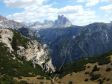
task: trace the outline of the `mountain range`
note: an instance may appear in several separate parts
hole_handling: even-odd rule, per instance
[[[42,42],[47,44],[51,50],[51,51],[53,62],[55,66],[61,65],[64,59],[66,58],[66,62],[73,62],[73,61],[78,59],[83,58],[102,55],[103,54],[111,50],[112,50],[112,44],[111,46],[112,38],[112,23],[94,23],[86,26],[72,26],[68,28],[54,28],[42,29],[36,32],[35,31],[35,36],[40,38]]]
[[[110,62],[105,56],[112,51],[112,23],[105,23],[101,22],[97,23],[98,22],[94,23],[84,26],[78,26],[74,25],[63,15],[59,15],[57,19],[58,20],[52,21],[47,20],[42,23],[40,22],[36,22],[29,24],[20,23],[12,20],[10,20],[2,16],[0,16],[0,46],[3,51],[1,54],[3,60],[5,60],[6,59],[10,64],[10,60],[12,61],[9,67],[13,67],[9,69],[11,72],[17,69],[17,70],[22,68],[19,67],[27,68],[28,67],[29,72],[32,68],[33,71],[31,71],[32,75],[36,75],[35,70],[37,70],[38,69],[34,67],[41,67],[42,71],[46,72],[45,73],[52,74],[51,76],[55,77],[55,73],[60,75],[60,71],[65,72],[62,75],[74,72],[75,71],[79,71],[84,69],[84,65],[85,63],[94,62],[98,62],[103,64],[110,63]],[[2,66],[7,62],[2,61],[2,65],[0,65],[2,67],[6,68],[9,66]],[[15,62],[16,64],[20,62],[20,65],[14,66],[16,65],[12,65],[12,62]],[[6,73],[10,75],[8,71],[1,73]],[[9,56],[9,59],[7,59],[4,56]],[[44,72],[38,72],[38,74],[39,74]],[[28,61],[28,65],[23,65],[26,64]],[[81,61],[82,64],[80,64],[80,59]],[[31,65],[33,66],[31,69]],[[47,75],[45,74],[43,75],[45,76]],[[5,55],[2,54],[6,53]],[[72,68],[77,67],[74,69]],[[22,74],[24,71],[23,69]],[[3,50],[7,49],[6,50],[6,51]],[[8,54],[10,55],[6,55],[6,54]],[[19,73],[19,71],[16,72]],[[16,60],[17,62],[14,61]]]
[[[60,67],[64,59],[66,59],[66,62],[64,63],[69,63],[81,58],[90,57],[94,56],[101,55],[111,50],[112,50],[112,44],[111,46],[112,38],[111,40],[112,33],[112,29],[111,31],[112,25],[112,23],[94,23],[84,26],[78,26],[72,25],[72,23],[63,15],[59,15],[57,19],[58,20],[52,21],[48,21],[47,19],[44,23],[36,22],[25,26],[24,24],[16,22],[16,21],[9,20],[4,17],[0,16],[1,24],[2,26],[7,28],[7,26],[11,27],[12,29],[16,29],[24,35],[31,38],[39,39],[41,42],[42,43],[47,45],[50,51],[49,51],[51,55],[52,59],[52,61],[55,67]]]
[[[18,29],[24,27],[26,26],[22,23],[16,22],[17,21],[7,19],[6,17],[0,16],[0,27],[3,28],[7,28]]]
[[[57,19],[55,21],[45,20],[43,23],[39,22],[30,23],[30,25],[28,25],[29,28],[36,29],[36,30],[50,28],[64,28],[72,26],[72,23],[63,15],[59,15]]]

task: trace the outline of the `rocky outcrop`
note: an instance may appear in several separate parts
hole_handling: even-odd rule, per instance
[[[37,64],[41,66],[41,67],[47,71],[53,71],[54,73],[55,70],[52,64],[51,59],[49,55],[49,53],[46,47],[42,46],[40,43],[35,40],[34,41],[30,41],[28,44],[26,49],[22,46],[18,46],[19,50],[17,50],[17,53],[20,55],[25,57],[26,59],[26,60],[30,61],[31,59],[34,66],[35,68],[35,64]]]
[[[35,64],[37,64],[41,66],[42,68],[48,72],[54,72],[55,70],[54,66],[52,65],[52,61],[50,60],[52,60],[49,54],[49,52],[47,48],[47,46],[41,44],[35,40],[31,40],[23,36],[22,35],[13,30],[5,29],[0,29],[0,42],[4,43],[6,46],[7,47],[9,48],[10,53],[17,53],[19,56],[24,57],[26,57],[24,58],[28,61],[32,61],[32,62],[35,68]],[[24,47],[23,44],[24,42],[23,43],[24,40],[24,39],[26,40],[27,39],[27,43],[24,44]],[[15,32],[16,32],[17,35],[19,35],[18,37],[15,35]],[[20,36],[22,38],[18,38]],[[23,41],[22,42],[18,42],[21,41]],[[17,49],[15,47],[16,45]],[[13,39],[15,39],[16,37],[16,40]]]
[[[13,32],[12,32],[8,29],[0,29],[0,42],[5,43],[7,47],[8,47],[10,52],[14,50],[13,49],[11,45],[11,42],[13,38]]]

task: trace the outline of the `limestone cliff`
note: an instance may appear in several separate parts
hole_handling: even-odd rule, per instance
[[[14,53],[15,53],[20,56],[24,58],[26,59],[24,60],[31,61],[32,61],[34,68],[36,63],[37,64],[43,68],[43,70],[47,71],[48,72],[54,72],[55,70],[54,66],[52,64],[52,59],[50,57],[49,52],[47,48],[48,47],[44,45],[46,44],[43,45],[40,43],[38,41],[29,39],[23,36],[19,33],[14,30],[6,29],[0,29],[0,42],[5,44],[6,47],[8,47],[9,52],[13,54]],[[15,57],[12,58],[16,59],[16,55]]]

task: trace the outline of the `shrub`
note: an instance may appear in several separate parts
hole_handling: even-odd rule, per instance
[[[96,64],[93,68],[92,72],[97,71],[99,71],[100,67],[99,69]]]
[[[87,78],[83,81],[88,81],[88,78]]]
[[[110,81],[109,77],[108,79],[107,77],[106,81]]]
[[[104,81],[101,79],[97,80],[99,81],[99,84],[103,84]]]
[[[90,68],[90,66],[87,66],[87,68]]]
[[[85,74],[89,74],[89,72],[85,72]]]
[[[69,81],[68,84],[73,84],[73,82],[71,81]]]
[[[110,70],[112,69],[108,67],[107,69],[106,67],[106,72],[112,71]]]
[[[40,82],[40,84],[44,84],[44,82]]]
[[[93,73],[89,76],[91,76],[90,80],[96,80],[100,78],[101,74],[95,74]]]
[[[21,84],[28,84],[26,81],[22,80],[18,83]]]

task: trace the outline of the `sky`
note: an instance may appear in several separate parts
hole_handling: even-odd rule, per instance
[[[112,0],[0,0],[0,15],[5,16],[10,19],[12,19],[19,22],[26,22],[26,23],[38,21],[43,22],[45,20],[54,20],[56,19],[58,15],[63,15],[67,17],[74,25],[86,25],[95,22],[104,22],[108,23],[108,22],[112,21]]]

